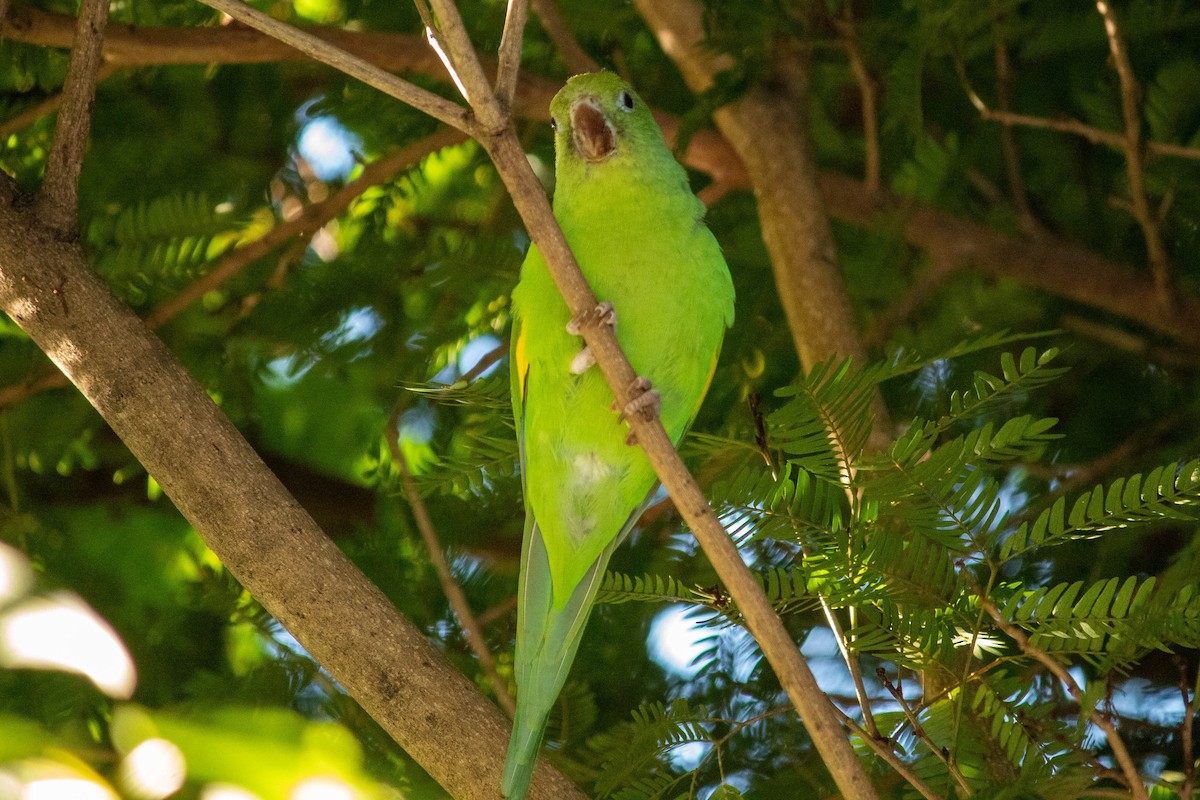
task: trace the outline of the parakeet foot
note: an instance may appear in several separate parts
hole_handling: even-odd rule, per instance
[[[603,301],[594,308],[582,314],[577,316],[567,323],[566,329],[569,334],[579,336],[583,326],[593,315],[602,324],[609,325],[615,333],[617,320],[615,309],[611,303]],[[580,375],[587,371],[595,362],[595,358],[588,347],[584,346],[573,359],[569,368],[571,374]]]
[[[638,415],[646,420],[650,420],[661,414],[661,396],[652,386],[651,382],[647,379],[639,376],[629,388],[635,397],[626,404],[619,417],[619,421],[624,421]],[[637,436],[632,430],[626,438],[626,444],[631,446],[637,443]]]

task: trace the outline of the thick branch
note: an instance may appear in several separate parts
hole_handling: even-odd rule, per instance
[[[531,0],[532,9],[538,17],[542,27],[556,47],[571,73],[576,74],[597,71],[601,68],[579,44],[554,0]]]
[[[777,60],[772,89],[759,84],[713,114],[717,126],[744,163],[757,201],[763,238],[770,255],[780,297],[802,365],[807,369],[828,358],[850,356],[860,363],[865,353],[837,264],[837,252],[811,154],[803,112],[807,99],[807,65],[802,55],[783,52]],[[637,7],[668,56],[676,63],[692,91],[700,94],[712,88],[716,74],[733,66],[731,58],[706,46],[700,5],[693,0],[638,0]]]
[[[75,42],[62,94],[62,104],[51,149],[47,161],[45,178],[37,198],[38,213],[43,221],[63,235],[75,235],[78,200],[78,183],[84,154],[88,146],[96,81],[100,66],[102,42],[108,14],[109,0],[84,0],[77,23]]]
[[[935,260],[946,266],[965,265],[998,278],[1009,278],[1079,303],[1089,305],[1132,320],[1193,346],[1200,346],[1200,297],[1194,294],[1178,295],[1175,310],[1169,314],[1161,309],[1155,284],[1128,267],[1113,263],[1073,243],[1049,237],[1031,241],[999,232],[976,222],[920,204],[906,204],[894,198],[889,205],[871,200],[859,181],[829,171],[821,174],[823,193],[840,218],[868,227],[887,214],[898,214],[904,219],[903,232],[907,241],[930,251]]]

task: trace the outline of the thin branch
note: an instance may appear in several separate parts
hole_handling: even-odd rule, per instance
[[[497,671],[495,662],[482,632],[482,626],[472,611],[469,603],[449,566],[426,506],[399,443],[399,420],[402,409],[398,404],[388,419],[385,436],[390,452],[399,470],[401,484],[413,515],[414,520],[427,549],[445,595],[473,652],[492,685],[497,701],[511,719],[515,716],[515,704],[506,684]]]
[[[887,690],[899,705],[913,732],[945,766],[966,797],[974,794],[973,790],[947,751],[930,737],[901,691],[889,678],[881,666],[877,671],[877,675]]]
[[[979,599],[983,607],[1001,629],[1018,644],[1022,652],[1038,661],[1063,684],[1071,696],[1080,706],[1080,713],[1095,723],[1104,733],[1130,792],[1135,800],[1149,800],[1148,794],[1130,753],[1112,719],[1096,707],[1084,710],[1084,692],[1067,669],[1046,652],[1032,644],[1028,635],[1020,628],[1006,619],[989,597],[979,594]]]
[[[52,371],[47,370],[35,374],[18,383],[0,389],[0,409],[4,409],[12,406],[28,397],[46,390],[67,386],[70,382],[63,373],[56,369]]]
[[[486,610],[477,616],[477,621],[479,625],[485,627],[494,621],[505,616],[515,610],[517,603],[517,599],[515,595],[507,599]]]
[[[448,64],[476,117],[490,133],[503,128],[508,108],[501,111],[463,23],[461,16],[453,0],[417,0],[418,7],[430,2],[436,15],[434,31],[446,50],[445,56],[448,60]]]
[[[532,9],[539,19],[542,27],[557,49],[572,74],[598,71],[600,67],[580,45],[567,24],[554,0],[531,0]]]
[[[339,214],[364,192],[440,149],[464,141],[466,137],[462,132],[451,129],[441,129],[435,133],[366,166],[359,178],[345,186],[322,202],[309,206],[296,218],[277,226],[260,238],[229,253],[211,270],[173,297],[163,302],[145,317],[146,323],[155,329],[170,320],[192,303],[218,287],[281,244],[302,233],[319,229]]]
[[[1032,211],[1026,191],[1025,180],[1013,127],[1006,125],[1001,127],[1001,149],[1005,167],[1011,201],[1019,216],[1022,229],[1028,236],[1038,236],[1045,232]],[[998,23],[994,22],[993,27],[997,101],[1002,112],[1010,112],[1013,80],[1010,60],[1007,45],[1001,36]]]
[[[927,800],[944,800],[910,770],[910,765],[899,758],[885,740],[870,736],[857,722],[840,710],[836,709],[844,724],[865,743],[898,774]]]
[[[507,114],[512,108],[519,72],[524,29],[528,15],[528,0],[508,0],[507,12],[500,46],[497,73],[494,93]]]
[[[275,19],[237,0],[199,0],[204,4],[218,10],[243,23],[285,43],[316,60],[326,64],[422,111],[444,123],[469,134],[474,132],[477,125],[469,110],[410,82],[383,71],[366,61],[318,37]]]
[[[1161,235],[1155,213],[1151,210],[1145,187],[1141,145],[1141,124],[1139,106],[1139,88],[1131,66],[1126,46],[1119,29],[1117,19],[1109,0],[1097,0],[1096,5],[1104,20],[1104,26],[1121,90],[1121,101],[1125,127],[1123,146],[1134,216],[1143,231],[1152,273],[1161,306],[1167,310],[1175,303],[1169,260]]]
[[[47,160],[45,177],[36,201],[38,213],[47,224],[64,236],[77,235],[78,182],[84,155],[89,142],[91,118],[96,83],[102,58],[103,38],[108,16],[109,0],[84,0],[77,23],[75,40],[62,93],[62,105],[55,128],[54,140]]]
[[[1197,703],[1200,698],[1200,671],[1198,671],[1196,681],[1192,683],[1188,681],[1186,662],[1179,655],[1175,656],[1179,669],[1179,685],[1185,710],[1181,730],[1181,738],[1184,780],[1179,793],[1182,800],[1190,800],[1196,784],[1196,768],[1194,746],[1194,725],[1197,708]],[[1189,698],[1189,683],[1191,683],[1191,695]]]
[[[881,188],[881,162],[877,113],[877,86],[867,70],[857,36],[852,4],[846,3],[844,19],[834,21],[840,33],[840,44],[846,51],[852,71],[859,86],[862,110],[865,145],[865,159],[864,182],[871,193],[878,193]]]
[[[474,366],[454,381],[453,386],[464,386],[479,378],[485,371],[509,353],[509,342],[505,341],[491,350],[478,360]]]
[[[62,105],[64,96],[62,92],[58,92],[36,103],[17,115],[0,123],[0,139],[5,139],[10,135],[20,131],[37,120],[58,110]],[[117,71],[120,67],[110,63],[102,63],[96,77],[96,84],[101,83]]]

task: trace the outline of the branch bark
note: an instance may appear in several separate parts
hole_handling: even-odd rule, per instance
[[[62,104],[51,149],[47,161],[45,177],[37,197],[38,214],[62,235],[75,235],[78,198],[78,182],[83,160],[89,141],[92,105],[94,100],[96,79],[100,66],[103,38],[109,7],[109,0],[84,0],[75,33],[75,42],[62,94]]]
[[[802,53],[777,52],[770,88],[760,84],[713,113],[715,124],[743,162],[757,201],[763,238],[770,255],[781,300],[802,365],[807,369],[831,357],[852,357],[861,364],[865,353],[837,264],[837,252],[811,154],[803,112],[807,99],[807,63]],[[733,66],[732,59],[705,46],[701,6],[693,0],[637,0],[636,6],[669,57],[676,63],[693,93],[703,93],[713,87],[716,74]]]

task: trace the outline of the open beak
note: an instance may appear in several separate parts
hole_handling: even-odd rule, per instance
[[[588,162],[596,163],[608,159],[616,150],[616,132],[609,120],[601,110],[595,99],[589,96],[578,99],[571,109],[571,119],[573,142],[578,153]]]

